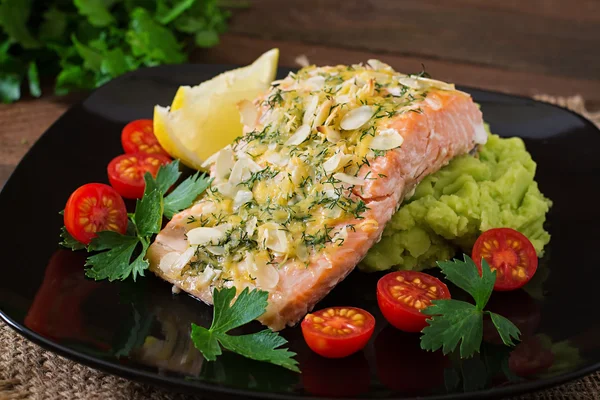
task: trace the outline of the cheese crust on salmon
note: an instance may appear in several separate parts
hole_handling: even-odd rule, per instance
[[[239,292],[246,287],[269,291],[269,305],[259,321],[275,330],[295,324],[355,268],[373,244],[379,240],[385,225],[410,191],[427,175],[437,171],[454,157],[468,152],[487,139],[480,110],[468,94],[456,90],[453,85],[419,76],[401,74],[377,60],[369,60],[366,65],[319,67],[309,66],[274,83],[265,94],[254,101],[241,102],[239,106],[245,134],[232,144],[209,158],[205,164],[213,179],[210,188],[188,209],[176,215],[158,235],[148,251],[149,267],[155,274],[210,305],[214,288],[235,286]]]

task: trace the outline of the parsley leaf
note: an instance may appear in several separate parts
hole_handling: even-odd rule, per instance
[[[166,193],[171,186],[175,184],[181,174],[179,170],[179,160],[174,160],[174,161],[161,167],[157,173],[157,175],[155,179],[157,186],[162,193]]]
[[[62,0],[44,1],[36,0],[0,0],[0,53],[3,53],[2,42],[10,41],[12,56],[19,65],[16,69],[0,60],[0,100],[9,103],[21,98],[21,85],[28,82],[33,96],[37,96],[36,71],[42,77],[55,76],[55,92],[62,95],[74,90],[92,89],[101,85],[113,78],[140,67],[185,61],[194,44],[204,47],[218,44],[218,36],[225,31],[230,12],[224,8],[230,5],[221,4],[221,0]]]
[[[164,216],[170,219],[177,213],[190,206],[196,198],[210,186],[211,180],[204,174],[197,172],[185,180],[164,199]]]
[[[30,62],[27,73],[28,77],[29,87],[30,94],[34,97],[40,97],[41,91],[39,79],[37,66],[35,62]]]
[[[130,28],[126,34],[126,39],[131,48],[133,56],[142,57],[145,64],[149,66],[161,63],[171,64],[184,62],[186,57],[182,50],[182,46],[177,40],[173,32],[156,22],[152,17],[148,11],[142,8],[135,8],[131,14]]]
[[[434,317],[429,320],[429,326],[423,329],[424,334],[421,339],[421,348],[434,351],[442,348],[444,355],[454,350],[461,341],[460,354],[463,358],[468,357],[478,350],[481,342],[483,329],[483,320],[481,312],[469,303],[457,300],[432,300],[433,305],[422,311],[425,315],[433,315]]]
[[[298,372],[297,361],[292,358],[297,354],[286,349],[280,347],[287,344],[287,340],[282,337],[277,333],[267,329],[253,334],[236,336],[220,335],[218,337],[219,342],[227,349],[248,358],[278,365],[293,371]]]
[[[79,55],[83,60],[85,68],[94,71],[100,71],[101,66],[102,64],[103,56],[99,50],[92,48],[81,43],[74,34],[70,37]]]
[[[95,250],[108,250],[91,256],[87,258],[85,266],[90,266],[91,268],[86,269],[86,276],[98,280],[107,279],[111,281],[119,279],[123,280],[133,273],[134,281],[139,270],[130,261],[134,251],[140,241],[138,237],[123,235],[117,232],[107,231],[99,232],[97,237],[93,239],[90,245],[90,249]]]
[[[32,0],[4,0],[0,2],[0,25],[9,36],[25,49],[33,49],[39,47],[40,44],[31,33],[28,28],[28,22],[31,12],[32,4]]]
[[[67,17],[67,13],[61,11],[55,7],[52,7],[43,13],[44,20],[40,23],[39,33],[40,39],[46,41],[57,41],[62,39],[64,34],[66,31],[68,23]]]
[[[158,0],[157,5],[156,18],[161,24],[165,25],[173,21],[193,5],[197,0],[180,0],[171,8],[168,7],[165,0]]]
[[[213,293],[213,321],[209,329],[193,324],[191,336],[195,346],[203,355],[206,360],[213,361],[222,353],[221,346],[231,351],[251,359],[272,363],[296,372],[300,372],[296,362],[293,358],[296,354],[285,348],[280,348],[288,342],[277,333],[269,330],[264,330],[253,334],[232,336],[226,333],[257,318],[265,312],[267,305],[268,292],[257,289],[250,291],[247,287],[240,293],[236,301],[232,303],[236,293],[236,287],[219,289],[215,289]]]
[[[518,339],[520,334],[519,330],[511,321],[504,317],[498,314],[488,311],[485,313],[489,314],[494,325],[498,331],[503,341],[506,345],[513,346],[515,345],[513,339]]]
[[[157,183],[149,172],[146,172],[144,177],[145,181],[145,189],[144,194],[141,200],[137,200],[136,204],[136,208],[134,216],[134,222],[138,230],[138,234],[141,236],[149,236],[158,233],[160,230],[162,222],[163,204],[163,195],[158,187]]]
[[[23,64],[16,57],[12,56],[9,52],[14,43],[13,39],[6,39],[0,45],[0,100],[4,103],[10,103],[20,98],[21,92],[20,88],[22,79],[23,79],[22,72],[24,68]],[[0,6],[0,13],[1,11],[1,4]]]
[[[242,291],[235,302],[231,305],[236,293],[236,288],[225,288],[221,290],[216,290],[213,295],[214,313],[211,329],[219,332],[225,332],[248,323],[257,318],[264,313],[267,306],[268,292],[257,290],[249,291],[248,287]]]
[[[70,233],[68,232],[64,226],[61,229],[60,237],[63,239],[59,242],[60,247],[61,246],[70,249],[73,251],[85,249],[87,247],[72,237]]]
[[[458,300],[450,299],[433,300],[431,305],[421,312],[432,317],[427,320],[428,324],[422,331],[421,344],[422,349],[434,351],[441,348],[444,354],[453,352],[460,343],[460,358],[467,358],[479,351],[481,345],[483,332],[483,317],[485,313],[489,314],[505,345],[514,346],[514,339],[519,339],[520,332],[516,326],[507,319],[497,314],[483,310],[492,292],[496,277],[485,260],[482,260],[482,275],[480,276],[476,265],[470,257],[464,254],[464,261],[456,260],[437,263],[447,279],[471,295],[475,301],[475,305]]]
[[[201,351],[202,354],[207,361],[212,361],[216,360],[217,356],[221,355],[222,351],[215,333],[210,330],[192,323],[192,328],[191,337],[193,341],[196,348]]]
[[[480,276],[477,268],[470,256],[464,255],[464,263],[457,260],[438,262],[438,265],[448,280],[471,295],[474,298],[477,309],[482,310],[487,303],[492,292],[495,280],[495,274],[491,272],[489,266],[485,260],[483,260],[482,276]]]
[[[113,0],[72,0],[78,9],[80,14],[85,15],[92,26],[100,27],[104,27],[108,26],[115,21],[110,12],[110,7],[116,2]]]
[[[175,160],[171,163],[160,167],[155,178],[149,173],[144,174],[145,188],[143,197],[136,202],[135,212],[130,216],[127,234],[123,235],[119,233],[110,231],[99,232],[97,237],[93,239],[87,248],[88,252],[101,252],[88,257],[86,264],[86,276],[97,280],[106,279],[110,281],[117,280],[123,280],[133,275],[134,282],[138,275],[144,276],[144,271],[150,266],[145,257],[153,236],[160,231],[163,219],[163,214],[169,218],[175,213],[190,206],[193,202],[210,184],[210,180],[204,175],[197,173],[185,180],[165,198],[164,193],[175,183],[181,174],[179,170],[179,161]],[[75,250],[86,249],[84,245],[75,240],[63,226],[61,233],[61,246]],[[260,313],[264,312],[265,304]]]

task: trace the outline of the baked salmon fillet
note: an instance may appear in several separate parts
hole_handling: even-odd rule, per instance
[[[419,76],[401,74],[376,59],[362,65],[304,68],[273,84],[265,94],[252,102],[246,101],[239,104],[245,134],[232,144],[209,158],[205,164],[213,180],[209,189],[188,209],[176,215],[158,235],[148,251],[149,267],[155,274],[210,305],[214,288],[235,286],[239,292],[246,287],[269,291],[268,309],[258,320],[275,331],[295,324],[353,270],[380,237],[385,226],[404,199],[424,177],[437,171],[454,157],[468,152],[487,139],[480,110],[468,94],[455,90],[453,85]]]

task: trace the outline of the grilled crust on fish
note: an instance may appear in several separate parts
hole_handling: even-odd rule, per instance
[[[245,250],[242,258],[234,253],[223,256],[224,266],[222,271],[207,267],[201,272],[196,272],[195,258],[181,257],[190,248],[187,233],[199,226],[195,220],[214,214],[215,203],[220,200],[201,199],[192,207],[176,215],[158,235],[148,252],[149,267],[154,273],[208,304],[212,302],[212,291],[215,287],[235,285],[238,290],[248,286],[269,291],[268,309],[258,320],[275,331],[295,324],[352,271],[381,236],[383,229],[406,195],[426,176],[437,171],[455,157],[468,152],[486,139],[481,112],[469,95],[440,82],[409,77],[396,73],[383,63],[370,63],[347,74],[340,66],[309,70],[305,82],[296,76],[282,82],[252,104],[255,108],[246,113],[246,135],[228,151],[232,152],[234,164],[240,161],[250,149],[259,148],[252,133],[269,126],[269,118],[279,110],[268,102],[276,91],[307,95],[309,100],[293,98],[305,107],[302,125],[292,117],[280,120],[279,127],[289,127],[286,137],[288,144],[304,125],[309,125],[311,135],[299,145],[270,145],[279,153],[264,153],[253,160],[261,169],[273,165],[274,171],[287,171],[288,178],[281,180],[282,173],[267,178],[239,196],[252,196],[257,205],[258,230],[255,250]],[[325,204],[335,210],[326,196],[341,194],[348,205],[339,216],[331,217],[325,206],[305,213],[318,215],[315,223],[326,226],[322,231],[307,222],[305,228],[273,222],[260,211],[261,189],[275,186],[296,196],[286,203],[273,194],[266,198],[272,203],[293,209],[304,201],[299,192],[315,200],[308,204]],[[314,192],[323,191],[324,195],[303,191],[293,186],[296,158],[285,156],[294,152],[294,146],[305,149],[307,161],[323,147],[318,142],[322,132],[328,156],[357,161],[364,153],[366,162],[349,163],[318,181],[314,178]],[[341,95],[329,96],[327,86],[315,89],[312,85],[304,91],[302,84],[311,80],[321,82],[314,70],[321,71],[327,81],[339,75],[345,78],[335,88],[346,85],[349,79],[354,79],[351,96],[362,97],[361,102],[347,107],[332,108],[324,118],[320,111],[334,106]],[[379,107],[370,123],[359,128],[344,130],[342,126],[351,127],[344,115],[365,105],[373,110]],[[223,165],[217,160],[211,167],[211,177],[225,176],[220,187],[225,192],[233,189],[231,183],[236,167],[223,175]],[[242,206],[231,211],[227,225],[230,230],[240,216],[248,233],[251,218]],[[403,91],[399,98],[412,90],[417,100],[407,105],[393,95],[399,93],[391,82],[397,82]],[[217,252],[229,251],[227,245],[215,239],[204,247]],[[308,175],[318,177],[324,163],[302,167],[309,170]],[[325,232],[325,243],[312,246],[320,236],[306,232]],[[277,230],[269,230],[270,223],[287,230],[283,235]],[[270,258],[268,263],[257,261],[266,252]],[[314,112],[314,119],[306,118],[307,108]],[[398,145],[388,150],[376,150],[372,148]],[[280,166],[277,157],[290,158]],[[291,115],[297,110],[281,105]],[[315,151],[311,153],[311,141],[315,142]],[[201,258],[197,247],[194,257]],[[375,146],[374,137],[382,137]],[[216,232],[200,229],[203,234]],[[334,140],[328,142],[332,129]]]

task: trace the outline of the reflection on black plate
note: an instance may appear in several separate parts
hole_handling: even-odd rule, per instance
[[[597,318],[596,282],[600,281],[600,271],[596,264],[600,208],[596,206],[598,195],[600,132],[587,121],[565,110],[531,100],[470,89],[494,132],[504,136],[522,136],[538,165],[537,179],[542,191],[555,203],[548,217],[548,227],[553,239],[534,279],[521,291],[493,295],[489,307],[513,320],[523,331],[523,342],[513,350],[500,345],[493,332],[486,331],[480,356],[461,361],[455,354],[425,353],[419,349],[419,337],[391,329],[377,309],[374,286],[379,276],[353,273],[318,306],[341,305],[363,307],[373,314],[379,323],[365,351],[343,360],[327,360],[309,352],[297,327],[283,332],[299,359],[302,375],[227,353],[211,363],[205,362],[189,338],[190,323],[209,325],[213,310],[186,295],[172,295],[170,286],[152,276],[119,283],[95,282],[85,279],[82,271],[85,255],[57,249],[61,210],[73,189],[87,182],[107,182],[105,166],[120,150],[120,130],[128,120],[151,117],[154,104],[168,104],[180,84],[196,84],[226,69],[218,66],[186,65],[154,68],[131,73],[102,87],[56,122],[29,152],[0,193],[0,207],[4,212],[2,279],[0,283],[0,315],[23,335],[54,351],[103,370],[185,391],[206,391],[214,394],[279,398],[316,397],[406,398],[420,396],[431,398],[466,398],[497,397],[545,387],[591,372],[600,366],[600,322]],[[261,329],[256,322],[243,329],[249,331]]]

